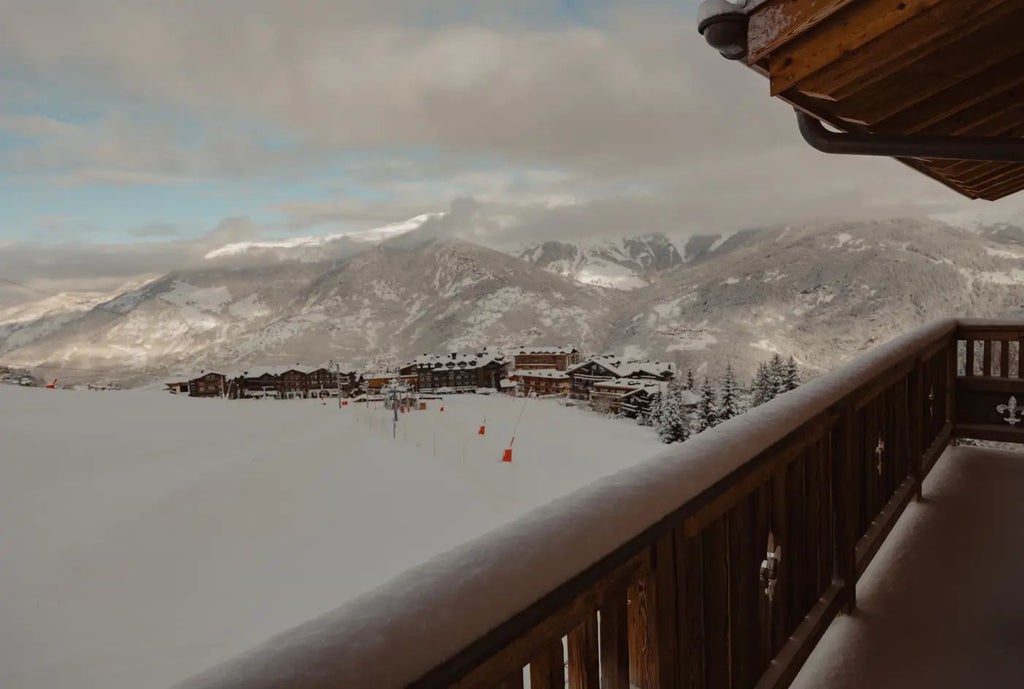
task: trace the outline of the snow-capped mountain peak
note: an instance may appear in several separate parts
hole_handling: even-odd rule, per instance
[[[673,242],[663,234],[652,234],[614,240],[575,243],[552,241],[522,247],[518,253],[518,257],[546,270],[589,285],[626,290],[636,289],[649,285],[659,272],[675,267],[683,261]]]

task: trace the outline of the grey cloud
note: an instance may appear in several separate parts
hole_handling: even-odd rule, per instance
[[[182,232],[180,228],[170,224],[161,222],[151,222],[137,228],[131,232],[131,236],[139,238],[163,238],[179,236]]]
[[[825,158],[800,142],[791,109],[769,98],[766,80],[722,59],[706,46],[682,11],[616,2],[594,25],[537,26],[550,4],[539,0],[459,2],[333,0],[122,3],[114,0],[7,0],[0,4],[0,60],[11,73],[47,74],[49,85],[73,90],[107,108],[98,124],[74,125],[33,116],[0,117],[0,126],[36,138],[40,144],[16,155],[20,170],[50,170],[66,183],[157,183],[305,173],[347,151],[365,154],[349,165],[351,175],[318,199],[293,199],[273,206],[282,231],[303,231],[330,226],[358,229],[440,209],[453,201],[451,214],[427,229],[433,234],[505,242],[553,237],[615,236],[652,231],[684,234],[826,218],[973,210],[951,192],[894,162]],[[220,226],[205,242],[241,241],[268,231],[240,218]],[[198,141],[146,115],[162,109],[185,114],[204,129]],[[127,250],[93,252],[104,260],[137,266],[162,265],[148,247],[135,254]],[[167,255],[186,265],[203,245],[166,241]],[[282,133],[284,145],[261,145],[250,127]],[[367,198],[345,187],[359,183],[378,193]]]

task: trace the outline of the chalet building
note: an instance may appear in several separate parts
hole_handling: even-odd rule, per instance
[[[591,390],[596,383],[623,378],[631,378],[666,382],[674,378],[676,374],[675,366],[671,363],[655,361],[627,360],[610,355],[591,358],[567,371],[570,381],[570,395],[577,399],[589,399]]]
[[[227,377],[223,374],[212,372],[208,372],[188,382],[188,393],[190,397],[221,397],[225,395],[227,391]]]
[[[310,372],[301,368],[296,367],[287,369],[279,375],[279,395],[281,399],[302,399],[308,397],[308,376]]]
[[[535,394],[539,396],[550,395],[568,395],[570,390],[570,381],[569,376],[565,371],[552,368],[553,369],[527,370],[517,370],[509,378],[517,384],[517,390],[520,395],[526,395]]]
[[[174,394],[189,394],[189,381],[185,380],[183,381],[177,381],[165,383],[168,391]]]
[[[354,372],[338,372],[325,367],[320,367],[306,375],[307,397],[336,397],[340,390],[343,397],[349,396],[357,389],[360,376]]]
[[[247,372],[244,373],[230,380],[228,384],[228,396],[234,399],[251,399],[278,398],[280,391],[280,379],[275,373],[265,372],[258,375],[251,375]]]
[[[448,389],[458,392],[470,392],[482,387],[501,391],[501,380],[507,377],[509,366],[503,355],[490,354],[486,350],[478,353],[453,353],[445,355],[421,355],[401,368],[402,375],[416,375],[418,382],[418,390],[423,391],[433,391]]]
[[[519,349],[514,355],[514,369],[519,370],[525,370],[532,371],[550,369],[565,371],[581,362],[581,353],[573,347],[527,347]]]
[[[590,391],[590,401],[594,409],[613,414],[622,414],[628,417],[649,416],[656,399],[666,390],[668,383],[637,378],[623,378],[596,382]],[[695,408],[701,399],[689,389],[681,392],[684,406]]]

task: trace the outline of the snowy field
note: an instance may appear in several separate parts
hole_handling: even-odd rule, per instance
[[[468,395],[428,402],[428,411],[403,414],[393,440],[389,411],[309,401],[271,402],[186,399],[149,391],[95,393],[0,387],[0,687],[7,689],[110,689],[169,686],[378,585],[403,570],[597,478],[644,459],[663,448],[652,431],[625,420],[610,420],[551,401]],[[512,464],[499,461],[521,411]],[[486,436],[476,434],[486,418]]]

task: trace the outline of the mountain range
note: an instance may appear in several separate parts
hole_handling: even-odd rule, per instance
[[[500,251],[464,241],[417,234],[426,220],[417,219],[393,231],[318,253],[324,246],[235,246],[210,259],[208,266],[177,271],[111,295],[59,295],[0,311],[0,364],[34,366],[44,377],[137,384],[214,369],[241,370],[259,365],[318,364],[333,360],[354,368],[388,367],[420,353],[571,343],[586,351],[676,361],[681,367],[718,372],[729,362],[745,377],[773,352],[795,357],[807,376],[833,367],[867,347],[933,318],[950,315],[989,317],[1017,315],[1024,306],[1018,287],[1024,278],[1024,230],[1011,224],[968,230],[934,221],[914,219],[763,228],[725,236],[692,237],[677,241],[661,234],[587,243],[549,242]],[[246,265],[238,258],[270,251],[274,258]]]

